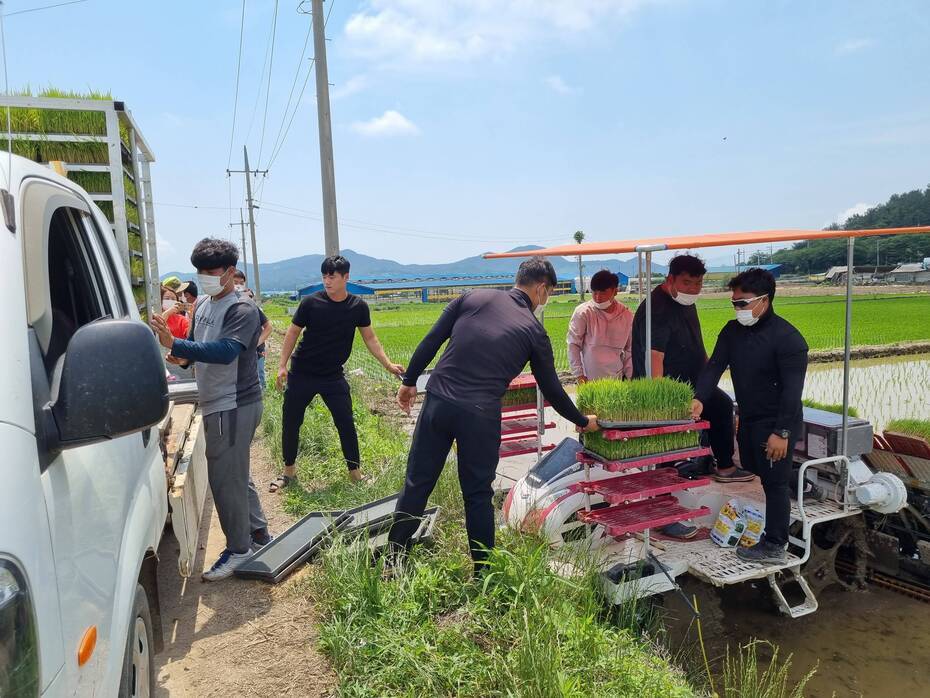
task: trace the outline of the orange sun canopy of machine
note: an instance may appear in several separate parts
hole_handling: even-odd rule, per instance
[[[513,257],[550,256],[601,255],[650,251],[681,250],[733,245],[749,245],[835,238],[867,237],[874,236],[930,233],[930,225],[907,227],[855,230],[815,230],[791,229],[716,233],[685,236],[568,244],[541,249],[485,254],[487,259]]]

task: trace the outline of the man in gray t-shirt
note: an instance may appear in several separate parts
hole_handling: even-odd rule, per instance
[[[189,339],[174,339],[161,316],[154,315],[151,323],[163,345],[171,350],[168,361],[183,366],[196,365],[196,376],[205,432],[209,482],[218,516],[226,539],[226,549],[203,577],[206,582],[227,578],[258,548],[271,541],[260,502],[249,473],[249,448],[262,415],[262,394],[257,373],[257,345],[261,329],[258,308],[249,297],[236,291],[233,277],[238,259],[238,250],[231,242],[207,237],[196,244],[190,260],[198,272],[198,285],[202,292],[193,311]]]

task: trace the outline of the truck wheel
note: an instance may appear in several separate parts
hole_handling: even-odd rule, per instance
[[[137,584],[124,656],[119,694],[120,698],[146,698],[154,694],[153,636],[151,616],[146,592],[141,585]]]

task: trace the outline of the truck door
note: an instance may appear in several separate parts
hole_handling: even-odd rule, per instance
[[[137,500],[164,501],[164,490],[153,493],[152,462],[159,457],[156,441],[137,433],[108,441],[53,453],[45,452],[39,442],[43,487],[49,519],[60,602],[62,635],[65,652],[65,684],[82,694],[111,690],[102,679],[121,663],[126,635],[113,636],[113,623],[120,607],[132,604],[118,582],[122,575],[132,575],[133,591],[144,549],[126,542],[134,537],[149,540],[154,533],[134,531],[129,518]],[[48,382],[35,392],[38,400],[44,387],[53,401],[70,338],[79,327],[105,317],[126,317],[132,314],[111,250],[90,214],[89,205],[72,191],[46,180],[36,179],[26,184],[23,191],[24,262],[33,375],[41,375]],[[90,628],[96,628],[97,647],[84,667],[77,666],[77,647]],[[132,376],[126,376],[126,390],[132,390]]]

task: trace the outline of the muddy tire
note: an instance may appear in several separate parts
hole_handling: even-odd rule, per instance
[[[132,613],[130,619],[124,656],[119,693],[119,698],[147,698],[154,694],[154,680],[153,633],[151,616],[146,592],[141,585],[137,583]]]

